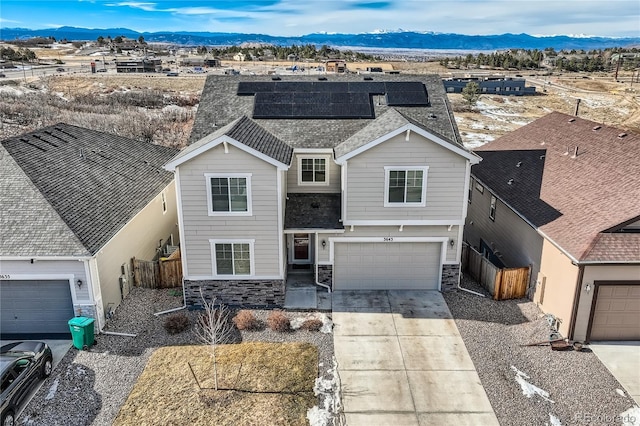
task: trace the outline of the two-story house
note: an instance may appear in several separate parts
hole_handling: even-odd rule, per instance
[[[480,159],[463,147],[439,77],[404,75],[367,77],[349,75],[337,76],[266,77],[262,76],[208,76],[191,138],[191,144],[165,166],[175,173],[186,301],[197,304],[198,288],[206,288],[226,303],[237,305],[282,306],[288,271],[309,269],[317,284],[334,290],[357,289],[446,289],[459,283],[462,228],[465,220],[470,169]]]
[[[516,267],[531,266],[530,294],[543,311],[553,315],[561,322],[559,329],[563,335],[575,340],[639,340],[640,333],[640,135],[561,113],[554,112],[475,150],[484,160],[473,167],[469,211],[465,228],[465,239],[499,266]]]

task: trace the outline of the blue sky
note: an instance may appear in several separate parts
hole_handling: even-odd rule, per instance
[[[468,34],[526,33],[535,35],[578,34],[617,37],[640,36],[640,0],[615,0],[601,1],[579,0],[370,0],[188,0],[181,1],[161,0],[139,0],[129,1],[107,0],[0,0],[0,27],[21,27],[35,29],[64,26],[92,28],[127,28],[142,32],[169,31],[200,31],[257,33],[287,36],[294,36],[317,32],[360,33],[381,30],[405,30]]]

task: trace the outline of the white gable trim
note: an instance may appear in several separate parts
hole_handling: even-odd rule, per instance
[[[372,148],[390,139],[407,131],[414,132],[435,143],[467,159],[473,164],[478,164],[482,158],[476,155],[456,146],[433,134],[421,128],[410,123],[407,124],[372,141],[340,157],[337,157],[335,161],[339,164],[343,164],[348,160],[359,154]]]
[[[210,141],[198,148],[181,157],[174,160],[166,164],[164,168],[169,171],[175,171],[176,167],[214,148],[223,143],[227,143],[266,162],[282,170],[288,170],[290,166],[280,162],[226,135],[223,135]]]

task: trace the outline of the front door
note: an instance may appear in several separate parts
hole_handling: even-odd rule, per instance
[[[310,263],[310,245],[309,247],[310,238],[309,234],[294,234],[293,239],[293,263]]]

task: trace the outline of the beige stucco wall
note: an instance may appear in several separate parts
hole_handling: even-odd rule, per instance
[[[573,339],[580,341],[584,341],[586,337],[589,319],[594,293],[593,281],[636,281],[640,280],[640,265],[592,265],[584,267],[584,273],[582,281],[576,324]],[[591,291],[587,293],[584,287],[590,283]]]
[[[541,274],[546,278],[546,283],[544,287],[544,293],[543,302],[540,304],[542,286],[537,286],[534,299],[543,312],[551,314],[562,321],[559,330],[564,337],[568,336],[579,269],[570,259],[546,239],[543,243],[540,272],[537,278],[541,280]]]
[[[95,256],[97,266],[103,306],[106,314],[110,308],[115,309],[120,303],[122,299],[120,288],[121,265],[125,263],[130,264],[132,257],[145,260],[152,260],[156,253],[160,240],[164,242],[173,234],[175,244],[179,242],[177,212],[174,180],[163,191],[166,198],[167,211],[163,214],[162,201],[162,194],[160,193],[107,243]],[[131,274],[127,279],[128,283],[133,286]]]

